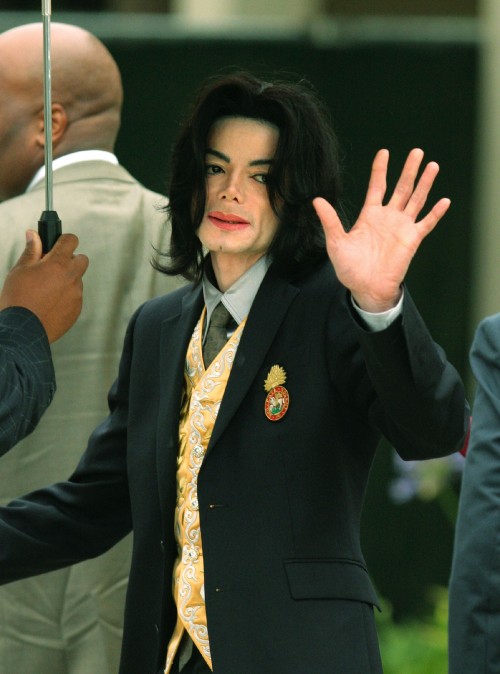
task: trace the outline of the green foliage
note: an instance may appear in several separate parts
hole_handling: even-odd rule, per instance
[[[392,617],[390,606],[384,603],[382,607],[383,611],[377,615],[377,624],[383,665],[385,674],[447,674],[447,632],[448,598],[447,588],[435,587],[429,593],[428,599],[433,608],[428,618],[418,621],[414,620],[402,623],[395,623]]]

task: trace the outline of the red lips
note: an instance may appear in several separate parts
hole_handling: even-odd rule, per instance
[[[249,221],[235,214],[231,213],[224,213],[216,211],[210,211],[207,216],[211,221],[219,221],[220,224],[229,225],[250,225]],[[218,224],[217,222],[213,224]]]

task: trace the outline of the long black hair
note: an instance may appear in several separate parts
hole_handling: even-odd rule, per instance
[[[169,275],[180,275],[199,283],[203,273],[203,250],[197,232],[204,214],[206,192],[205,157],[208,135],[214,122],[221,117],[238,117],[251,118],[269,122],[279,129],[278,144],[267,179],[268,193],[271,205],[278,216],[280,223],[269,251],[275,264],[288,273],[307,272],[327,256],[323,229],[311,203],[314,197],[321,196],[338,208],[340,188],[340,166],[337,141],[326,108],[307,83],[265,82],[246,72],[237,73],[210,78],[202,88],[173,148],[167,209],[172,227],[170,251],[153,263],[157,269]]]

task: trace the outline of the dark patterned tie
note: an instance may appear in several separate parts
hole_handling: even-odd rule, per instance
[[[233,320],[229,312],[220,301],[212,313],[205,341],[203,347],[203,357],[206,369],[226,343],[228,338],[228,326]]]

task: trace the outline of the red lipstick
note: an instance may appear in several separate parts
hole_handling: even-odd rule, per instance
[[[225,213],[216,211],[212,211],[207,214],[207,216],[210,222],[221,229],[230,230],[238,229],[249,225],[251,223],[242,217],[232,213]]]

